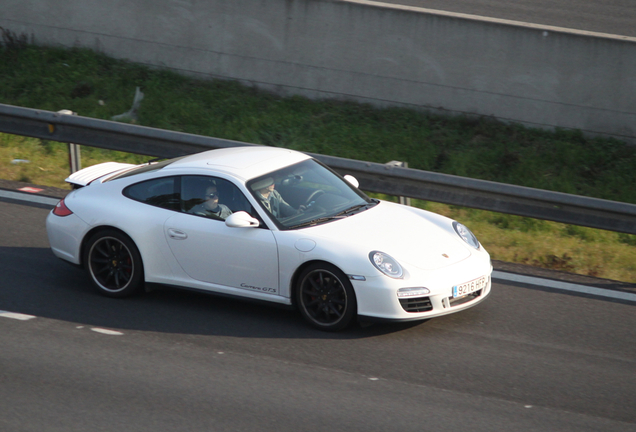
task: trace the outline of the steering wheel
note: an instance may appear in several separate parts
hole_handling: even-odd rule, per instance
[[[305,203],[306,206],[309,206],[311,202],[316,200],[317,197],[321,196],[326,193],[322,190],[318,189],[310,194]]]

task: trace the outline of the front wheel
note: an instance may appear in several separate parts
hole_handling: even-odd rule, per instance
[[[139,292],[142,287],[143,275],[143,268],[140,255],[134,243],[124,234],[115,230],[106,230],[94,234],[87,243],[84,259],[85,266],[94,285],[101,294],[111,297],[126,297]]]
[[[311,265],[302,272],[299,278],[299,282],[296,288],[296,302],[301,314],[310,325],[324,331],[339,331],[350,325],[357,312],[356,299],[353,288],[347,277],[337,268],[329,264],[322,263]]]

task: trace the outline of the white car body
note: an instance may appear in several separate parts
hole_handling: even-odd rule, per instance
[[[310,264],[328,263],[343,272],[355,293],[355,313],[361,319],[402,321],[426,319],[460,311],[480,303],[490,294],[492,268],[489,255],[481,245],[471,246],[457,234],[450,219],[430,212],[385,201],[369,200],[369,208],[348,216],[338,216],[328,222],[289,229],[281,225],[259,202],[250,187],[250,181],[311,159],[308,155],[293,151],[266,147],[239,147],[230,149],[214,150],[182,158],[156,170],[109,180],[136,167],[128,164],[98,165],[77,172],[66,180],[82,187],[70,192],[60,205],[70,210],[66,216],[57,216],[55,210],[47,217],[47,230],[52,250],[57,257],[78,265],[86,265],[86,243],[95,232],[106,227],[119,231],[132,240],[142,260],[144,283],[156,283],[289,305],[299,302],[295,294],[299,273]],[[237,211],[223,222],[141,202],[124,195],[121,191],[148,180],[178,176],[209,176],[229,182],[241,193],[252,208],[254,218]],[[371,251],[380,251],[399,263],[403,271],[401,277],[389,277],[373,264],[370,257]],[[468,294],[453,296],[453,288],[458,286]],[[398,298],[398,289],[425,288],[401,293],[404,297]],[[325,325],[324,330],[338,330],[343,327]],[[428,303],[420,313],[418,303]],[[353,186],[346,185],[358,194],[364,195]]]

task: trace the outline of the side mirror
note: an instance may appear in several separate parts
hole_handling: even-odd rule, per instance
[[[251,216],[245,211],[239,211],[228,216],[225,221],[226,226],[235,228],[258,227],[259,225],[259,221]]]
[[[354,177],[350,175],[345,175],[344,178],[346,180],[352,185],[357,188],[359,187],[359,183],[357,179]]]

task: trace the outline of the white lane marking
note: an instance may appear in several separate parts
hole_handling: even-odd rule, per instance
[[[110,335],[124,335],[122,334],[124,333],[120,332],[106,329],[98,328],[91,328],[92,331],[103,334]]]
[[[493,271],[492,278],[512,282],[517,282],[540,286],[543,286],[559,290],[569,291],[592,295],[596,296],[636,302],[636,294],[619,291],[611,290],[564,282],[528,276],[520,275],[498,271]]]
[[[35,195],[31,195],[26,193],[22,193],[3,190],[0,190],[0,197],[12,199],[21,201],[25,201],[54,206],[61,200],[57,198],[52,198]]]
[[[20,320],[24,321],[36,318],[35,316],[28,315],[24,314],[5,311],[0,311],[0,317],[2,317]]]

